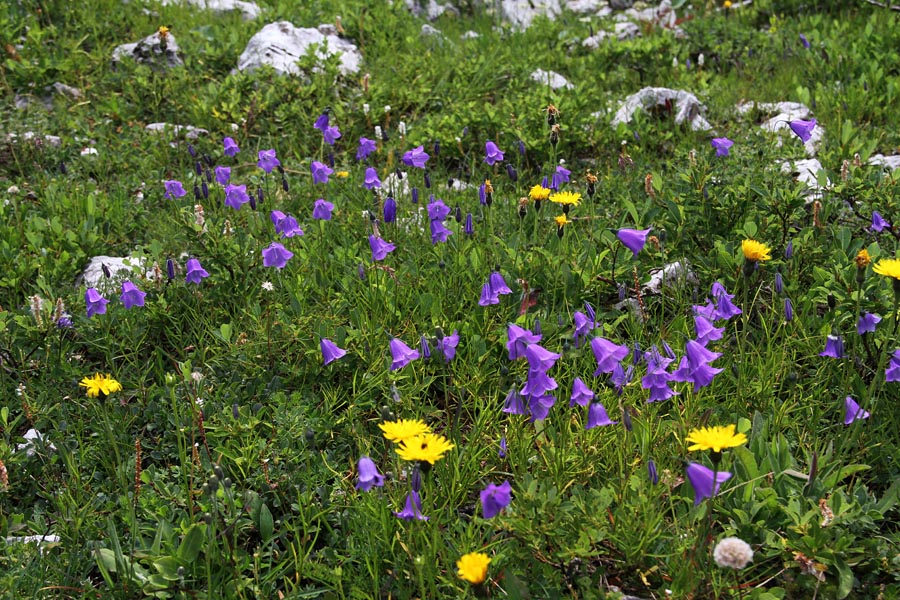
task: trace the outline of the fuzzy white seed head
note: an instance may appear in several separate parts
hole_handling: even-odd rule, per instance
[[[381,140],[382,138],[382,128],[376,124],[375,129],[375,135],[376,139]]]
[[[705,58],[703,53],[700,53],[697,60],[699,66],[701,67],[703,66],[705,62]]]
[[[405,136],[406,134],[406,126],[405,122],[401,121],[398,124],[398,130],[401,136]]]
[[[370,111],[370,106],[368,103],[364,103],[363,106],[363,111],[365,115],[368,115]]]
[[[753,559],[753,551],[748,543],[736,537],[728,537],[719,541],[716,545],[713,552],[715,563],[724,568],[742,569],[748,565]]]
[[[384,107],[384,111],[387,115],[388,112],[389,114],[391,110],[391,106],[389,105],[385,105]]]

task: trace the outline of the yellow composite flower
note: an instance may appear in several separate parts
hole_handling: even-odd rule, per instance
[[[896,280],[900,280],[900,260],[896,259],[881,259],[873,268],[874,273],[888,277],[894,278]]]
[[[562,214],[556,217],[555,216],[555,221],[558,227],[561,228],[573,221],[569,221],[566,214]]]
[[[349,177],[349,171],[338,171],[334,173],[334,176],[338,178],[345,178]]]
[[[720,452],[724,449],[739,446],[747,442],[747,438],[745,434],[741,433],[735,433],[736,426],[734,424],[726,426],[705,427],[693,430],[686,436],[685,440],[694,444],[688,447],[688,451],[699,450],[711,450],[716,453]]]
[[[388,421],[378,425],[383,432],[384,437],[393,442],[398,443],[402,441],[431,431],[429,426],[420,420],[411,420],[402,419],[394,421]]]
[[[121,384],[110,376],[98,373],[93,377],[84,377],[79,385],[88,389],[86,391],[87,397],[95,398],[101,395],[106,396],[114,392],[123,390]]]
[[[454,444],[448,441],[445,437],[429,432],[405,439],[398,445],[396,452],[401,459],[408,461],[416,461],[427,462],[432,465],[443,457],[444,453],[454,448]]]
[[[766,245],[754,240],[746,239],[742,241],[742,251],[746,260],[756,262],[771,260],[771,249]]]
[[[468,582],[477,585],[483,583],[487,576],[488,566],[492,560],[485,553],[473,552],[463,555],[456,563],[458,576]]]
[[[563,191],[555,193],[550,196],[550,201],[554,203],[562,205],[577,206],[579,205],[581,198],[581,194],[576,192]]]
[[[858,268],[863,269],[868,266],[871,262],[871,257],[866,248],[862,248],[855,257],[855,261]]]
[[[551,190],[542,186],[538,184],[532,187],[529,192],[529,198],[533,201],[543,201],[548,199],[550,195]]]

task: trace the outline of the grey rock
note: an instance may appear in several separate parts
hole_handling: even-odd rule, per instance
[[[463,40],[474,39],[481,37],[478,33],[472,30],[469,30],[464,33],[463,33],[461,37]]]
[[[144,273],[144,260],[127,257],[102,256],[92,258],[76,282],[76,285],[95,288],[102,293],[111,293],[117,290],[122,281],[143,276],[149,279],[153,279],[153,271]],[[105,264],[110,274],[109,279],[104,275],[103,268]]]
[[[84,96],[80,89],[58,82],[45,87],[42,94],[38,95],[32,94],[16,94],[14,97],[14,104],[17,109],[24,110],[34,106],[38,106],[48,110],[52,110],[54,96],[58,95],[73,100],[79,100]]]
[[[593,49],[599,48],[600,44],[613,37],[620,41],[631,39],[640,35],[640,27],[632,22],[625,21],[614,24],[614,32],[601,31],[583,41],[583,46]]]
[[[421,28],[420,33],[423,37],[428,37],[443,40],[443,35],[441,31],[428,24],[423,24]]]
[[[819,183],[818,176],[818,172],[823,169],[821,163],[815,158],[781,162],[780,169],[783,174],[790,175],[797,181],[805,185],[802,194],[808,204],[823,197],[823,191],[831,187],[831,182],[826,177],[826,184],[823,188]]]
[[[5,139],[7,143],[14,144],[20,141],[30,142],[37,146],[42,146],[46,145],[54,147],[60,147],[62,144],[61,137],[50,135],[41,135],[31,131],[26,131],[20,136],[15,133],[8,133]]]
[[[237,70],[251,72],[265,65],[271,66],[278,74],[301,74],[297,61],[304,56],[315,46],[317,55],[323,59],[335,55],[339,55],[340,71],[344,76],[358,72],[362,58],[357,47],[352,43],[338,36],[333,25],[321,25],[317,28],[298,28],[286,21],[279,21],[265,26],[250,39],[247,46],[238,59]]]
[[[596,13],[604,9],[608,9],[609,5],[606,0],[569,0],[565,2],[565,8],[572,12],[584,14],[587,13]]]
[[[738,104],[736,108],[739,114],[745,115],[755,111],[764,116],[773,115],[759,125],[763,130],[769,132],[794,135],[790,129],[789,122],[796,120],[806,120],[810,118],[812,113],[808,107],[801,103],[793,102],[764,103],[750,101]],[[808,156],[815,156],[824,139],[825,131],[818,123],[812,131],[810,139],[803,145]],[[778,139],[778,146],[782,146],[782,140]]]
[[[179,55],[179,47],[173,35],[169,32],[163,36],[159,31],[135,43],[124,44],[116,47],[113,52],[112,59],[115,64],[128,56],[138,62],[167,68],[184,66],[183,61]]]
[[[881,154],[877,154],[870,157],[866,164],[877,166],[881,166],[881,167],[892,171],[900,167],[900,155],[894,155],[886,156]]]
[[[675,123],[680,124],[688,122],[694,131],[706,131],[712,128],[710,124],[701,114],[707,109],[697,98],[694,94],[682,90],[654,87],[646,87],[627,98],[612,119],[611,126],[616,127],[622,123],[627,123],[631,121],[635,112],[640,109],[649,110],[658,107],[664,107],[670,102],[674,103],[675,113]]]

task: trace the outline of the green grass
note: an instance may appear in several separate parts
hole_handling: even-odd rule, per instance
[[[420,36],[421,23],[398,4],[261,2],[265,16],[254,22],[173,6],[93,0],[12,4],[0,11],[0,133],[59,135],[62,145],[0,142],[0,455],[9,483],[0,493],[0,537],[55,534],[54,545],[0,544],[0,591],[9,598],[291,598],[618,597],[614,589],[644,597],[710,598],[899,597],[897,383],[884,381],[899,318],[890,281],[853,263],[863,247],[877,260],[897,256],[898,230],[870,231],[872,210],[900,221],[895,176],[864,164],[871,154],[896,152],[897,51],[900,35],[889,12],[861,2],[813,11],[804,3],[771,0],[723,13],[711,5],[678,11],[686,37],[646,26],[640,38],[587,50],[580,40],[610,23],[567,13],[518,33],[500,24],[488,8],[463,5],[460,17],[440,17],[441,41]],[[589,343],[573,340],[573,313],[596,308],[598,336],[645,351],[667,342],[679,357],[695,334],[692,305],[703,303],[718,280],[743,310],[709,346],[721,371],[707,388],[675,382],[676,397],[648,404],[642,363],[620,395],[597,369]],[[283,19],[303,27],[336,20],[365,56],[360,74],[340,78],[335,60],[300,77],[230,73],[250,37],[265,23]],[[832,185],[818,203],[807,203],[801,186],[780,172],[780,161],[806,158],[796,137],[768,135],[733,109],[740,100],[804,102],[827,132],[818,156]],[[542,330],[541,346],[562,356],[548,374],[557,381],[556,404],[545,421],[501,412],[508,393],[528,380],[527,362],[507,358],[507,324]],[[729,158],[715,158],[707,133],[674,124],[666,110],[645,113],[615,130],[608,123],[623,98],[649,85],[689,90],[703,101],[716,133],[735,140]],[[377,426],[395,418],[421,419],[456,446],[421,476],[422,521],[398,520],[414,475]],[[265,196],[257,208],[227,208],[221,186],[211,182],[202,227],[195,222],[193,187],[202,183],[186,144],[144,132],[145,124],[163,121],[210,130],[192,145],[200,157],[232,168],[231,180]],[[718,496],[695,505],[684,461],[713,465],[709,453],[687,452],[686,434],[700,425],[736,425],[750,440],[725,454],[720,467],[733,474]],[[383,194],[361,187],[366,165],[354,159],[359,136],[373,137],[376,124],[389,134],[369,160],[382,179],[404,168],[421,200],[398,194],[398,221],[376,226],[397,250],[373,263],[367,238],[382,215]],[[87,319],[81,271],[96,254],[145,260],[130,278],[147,294],[145,307],[124,309],[116,282],[104,288],[108,311]],[[127,61],[110,69],[111,48],[155,31],[168,24],[185,57],[185,67],[162,72]],[[562,188],[585,196],[559,237],[552,203],[518,205],[561,158],[573,176]],[[738,573],[720,568],[711,559],[715,541],[734,534],[752,544],[755,561]],[[591,388],[617,425],[585,430],[586,409],[567,405],[576,376]],[[56,80],[83,89],[82,100],[54,97],[53,108],[14,109],[15,94],[39,95]],[[694,278],[657,295],[636,288],[673,260],[689,264]],[[471,586],[455,575],[458,557],[477,550],[493,558],[484,587]],[[498,517],[483,519],[479,491],[506,480],[512,484],[513,501]],[[432,245],[425,210],[432,193],[450,208],[448,241]],[[391,372],[390,337],[417,348],[426,337],[433,356]],[[107,372],[124,387],[106,399],[87,398],[80,379]],[[740,247],[746,237],[769,244],[773,257],[747,276]],[[356,490],[358,458],[372,457],[387,480],[382,488]],[[496,269],[514,291],[494,305],[478,306],[481,288]],[[280,241],[268,215],[272,209],[295,215],[305,235]],[[614,235],[619,228],[651,229],[652,238],[634,259]],[[330,154],[346,177],[313,186],[309,167]],[[343,136],[332,150],[311,125],[327,106]],[[264,267],[261,251],[278,240],[295,254],[282,270]],[[561,72],[575,89],[551,91],[529,79],[536,68]],[[256,152],[276,148],[287,182],[256,167]],[[519,178],[483,162],[486,140],[496,141]],[[426,172],[402,165],[402,154],[421,144],[431,156]],[[831,333],[843,334],[848,359],[819,357]],[[872,417],[844,426],[844,397],[854,397]],[[185,283],[183,268],[192,256],[211,274],[200,285]],[[874,333],[858,337],[854,327],[863,310],[884,317]],[[445,363],[435,343],[455,331],[461,336],[455,359]],[[323,367],[319,339],[334,340],[348,355]],[[561,110],[560,142],[549,144],[548,103]],[[16,447],[31,427],[46,436],[30,455]],[[331,222],[311,219],[318,197],[336,205]],[[183,181],[188,196],[165,200],[163,180]],[[492,206],[480,205],[477,187],[488,178],[494,187]],[[223,155],[222,137],[234,136],[242,150],[234,159]],[[61,330],[54,321],[59,300],[75,325]],[[620,292],[641,304],[637,312],[616,308]],[[585,174],[598,177],[594,198],[586,196]],[[466,192],[447,189],[450,178],[471,183]],[[473,215],[473,236],[453,217]],[[793,301],[794,320],[783,318],[784,298]],[[168,258],[179,268],[171,283],[165,276]],[[647,471],[652,459],[660,476],[654,485]],[[144,277],[156,264],[162,278]]]

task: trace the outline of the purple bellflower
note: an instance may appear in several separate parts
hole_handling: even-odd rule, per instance
[[[397,205],[396,201],[391,197],[387,197],[384,202],[383,209],[383,219],[385,223],[392,223],[396,221],[396,217]]]
[[[885,374],[886,378],[886,382],[896,382],[900,381],[900,349],[896,349],[891,357],[889,364],[886,369]]]
[[[315,122],[313,127],[323,132],[328,128],[329,124],[329,116],[328,112],[322,112],[317,118]]]
[[[844,424],[849,425],[859,419],[867,419],[870,417],[870,413],[862,409],[856,401],[851,396],[846,396],[844,405],[845,407],[844,420]]]
[[[424,146],[418,146],[412,150],[408,151],[403,155],[402,160],[407,166],[424,169],[425,165],[429,158],[429,155],[424,150]]]
[[[506,346],[508,350],[510,360],[515,360],[524,356],[525,349],[530,344],[535,344],[541,340],[542,336],[534,333],[517,325],[510,323],[508,326],[508,340]]]
[[[616,365],[628,355],[630,351],[628,347],[624,345],[618,345],[602,337],[597,337],[591,340],[591,348],[598,365],[594,375],[596,377],[603,373],[612,373]]]
[[[710,141],[712,146],[716,151],[716,157],[725,157],[729,156],[729,152],[734,142],[726,137],[719,138],[714,138]]]
[[[784,303],[784,316],[786,322],[791,322],[794,316],[792,303],[790,299],[786,297]]]
[[[501,411],[508,414],[522,415],[526,414],[526,409],[524,405],[523,399],[519,393],[515,388],[512,388],[507,395],[504,401],[504,405]]]
[[[392,338],[390,342],[390,348],[392,359],[390,370],[393,371],[400,369],[420,357],[420,353],[406,345],[403,341],[397,338]]]
[[[885,228],[890,229],[892,225],[884,219],[881,214],[877,211],[873,211],[872,215],[872,219],[871,230],[875,232],[882,232]]]
[[[395,250],[396,246],[383,240],[382,238],[374,235],[368,236],[373,262],[384,260],[387,254]]]
[[[486,520],[492,518],[501,512],[503,508],[509,505],[511,501],[511,485],[508,480],[499,485],[489,484],[480,494],[480,498],[483,511],[483,516]]]
[[[733,294],[728,294],[726,289],[720,282],[716,281],[711,288],[711,294],[714,298],[716,307],[715,318],[709,320],[713,321],[721,319],[729,320],[734,316],[741,314],[742,310],[732,303]]]
[[[460,337],[457,330],[454,330],[452,334],[444,337],[438,340],[437,346],[444,356],[445,362],[449,363],[455,356]]]
[[[582,341],[583,341],[587,338],[594,327],[594,320],[580,311],[576,311],[574,315],[574,339],[576,348],[580,347]]]
[[[340,138],[341,134],[337,126],[327,126],[323,131],[323,136],[324,140],[327,144],[332,146],[335,144],[336,140]]]
[[[504,159],[504,154],[493,141],[487,141],[485,145],[485,152],[486,154],[484,162],[491,166],[498,162],[502,162]]]
[[[441,220],[432,220],[430,224],[431,240],[432,244],[434,245],[440,242],[445,242],[451,234],[452,235],[453,231],[446,228]]]
[[[276,158],[276,152],[273,148],[268,150],[260,150],[258,153],[258,161],[257,166],[262,169],[266,173],[268,174],[282,163]]]
[[[812,132],[816,125],[816,119],[814,118],[810,120],[797,120],[789,122],[789,127],[801,140],[804,144],[810,140]]]
[[[812,46],[808,40],[805,35],[801,33],[799,36],[800,41],[804,48],[808,49]]]
[[[549,414],[550,409],[555,405],[555,397],[548,394],[547,395],[531,396],[529,399],[529,410],[531,414],[530,419],[532,422],[546,419]]]
[[[673,377],[667,370],[668,367],[675,359],[661,356],[655,345],[650,351],[645,353],[645,361],[647,365],[647,374],[641,379],[642,388],[650,390],[650,395],[647,401],[648,403],[665,400],[679,394],[669,387]]]
[[[200,284],[203,278],[209,277],[209,273],[204,269],[202,267],[198,259],[192,258],[186,262],[186,276],[185,281],[188,283]]]
[[[241,206],[251,201],[250,198],[246,191],[247,185],[227,185],[225,188],[226,197],[224,203],[235,210],[239,210]]]
[[[340,348],[332,341],[326,338],[322,338],[320,341],[320,348],[323,359],[323,365],[327,365],[332,362],[346,355],[346,350]]]
[[[286,238],[304,235],[304,231],[300,228],[296,218],[290,215],[285,215],[282,211],[272,210],[270,217],[275,227],[276,233],[280,234],[282,238]]]
[[[645,230],[621,229],[616,232],[616,235],[623,245],[633,252],[633,256],[636,258],[638,254],[645,246],[647,236],[650,231],[649,228]]]
[[[862,335],[866,333],[874,333],[877,325],[882,319],[879,315],[867,312],[858,319],[857,330],[859,335]]]
[[[106,306],[109,301],[102,296],[95,288],[91,287],[86,290],[85,295],[85,299],[88,319],[97,314],[106,314]]]
[[[450,213],[450,208],[440,199],[436,199],[432,196],[432,200],[427,206],[428,215],[430,220],[438,220],[443,221]]]
[[[376,169],[372,167],[368,167],[366,170],[365,175],[364,187],[370,190],[381,187],[382,183],[378,176]]]
[[[126,309],[130,309],[136,306],[142,308],[145,304],[145,299],[146,293],[140,290],[133,282],[127,280],[122,283],[120,299]]]
[[[264,266],[269,267],[274,267],[282,270],[286,264],[295,254],[288,250],[281,244],[274,241],[271,245],[262,250],[263,262]]]
[[[634,367],[630,365],[627,369],[623,369],[622,364],[618,363],[615,367],[611,375],[610,379],[618,395],[621,395],[625,386],[632,380],[634,372]]]
[[[229,183],[231,174],[231,167],[221,166],[215,166],[215,178],[218,183],[223,186],[227,185]]]
[[[703,499],[710,498],[718,494],[721,484],[725,482],[732,477],[731,473],[723,471],[716,472],[700,464],[693,462],[689,462],[686,467],[686,475],[691,484],[694,489],[695,495],[694,506],[699,505]]]
[[[679,368],[672,374],[672,378],[676,381],[689,382],[693,383],[695,392],[701,388],[709,385],[716,374],[720,373],[722,369],[709,366],[709,363],[720,357],[721,353],[711,352],[698,342],[694,340],[688,340],[685,350],[685,354],[680,361]]]
[[[384,484],[384,476],[378,472],[377,467],[372,459],[366,456],[361,456],[358,462],[358,482],[355,489],[364,491],[368,491],[375,487],[382,487]]]
[[[240,149],[234,139],[230,137],[225,137],[223,141],[224,150],[224,154],[227,156],[232,157],[239,153]]]
[[[712,323],[704,317],[697,314],[694,318],[696,335],[696,341],[705,347],[710,341],[720,340],[723,337],[724,327],[719,328],[714,327]]]
[[[325,164],[318,161],[312,161],[311,166],[311,172],[314,184],[318,184],[320,183],[327,184],[329,180],[329,175],[333,174],[333,170]]]
[[[359,161],[365,160],[369,155],[377,149],[376,141],[364,137],[360,137],[359,144],[356,154],[356,160]]]
[[[588,409],[588,418],[584,429],[588,430],[598,426],[605,426],[618,423],[610,419],[604,406],[599,402],[592,402]]]
[[[843,336],[828,335],[826,341],[826,345],[824,350],[818,355],[825,357],[829,357],[837,359],[845,358]]]
[[[428,520],[429,517],[422,515],[421,502],[419,495],[416,491],[412,490],[407,495],[404,509],[398,512],[394,512],[394,515],[405,520]]]
[[[588,406],[595,396],[592,390],[583,382],[581,378],[575,378],[573,385],[570,401],[570,407],[577,404],[581,406]]]
[[[187,192],[180,181],[174,180],[166,180],[164,183],[165,192],[164,197],[167,199],[176,199],[185,196]]]
[[[334,204],[323,199],[317,199],[314,204],[312,214],[312,218],[319,220],[331,220],[334,208]]]

